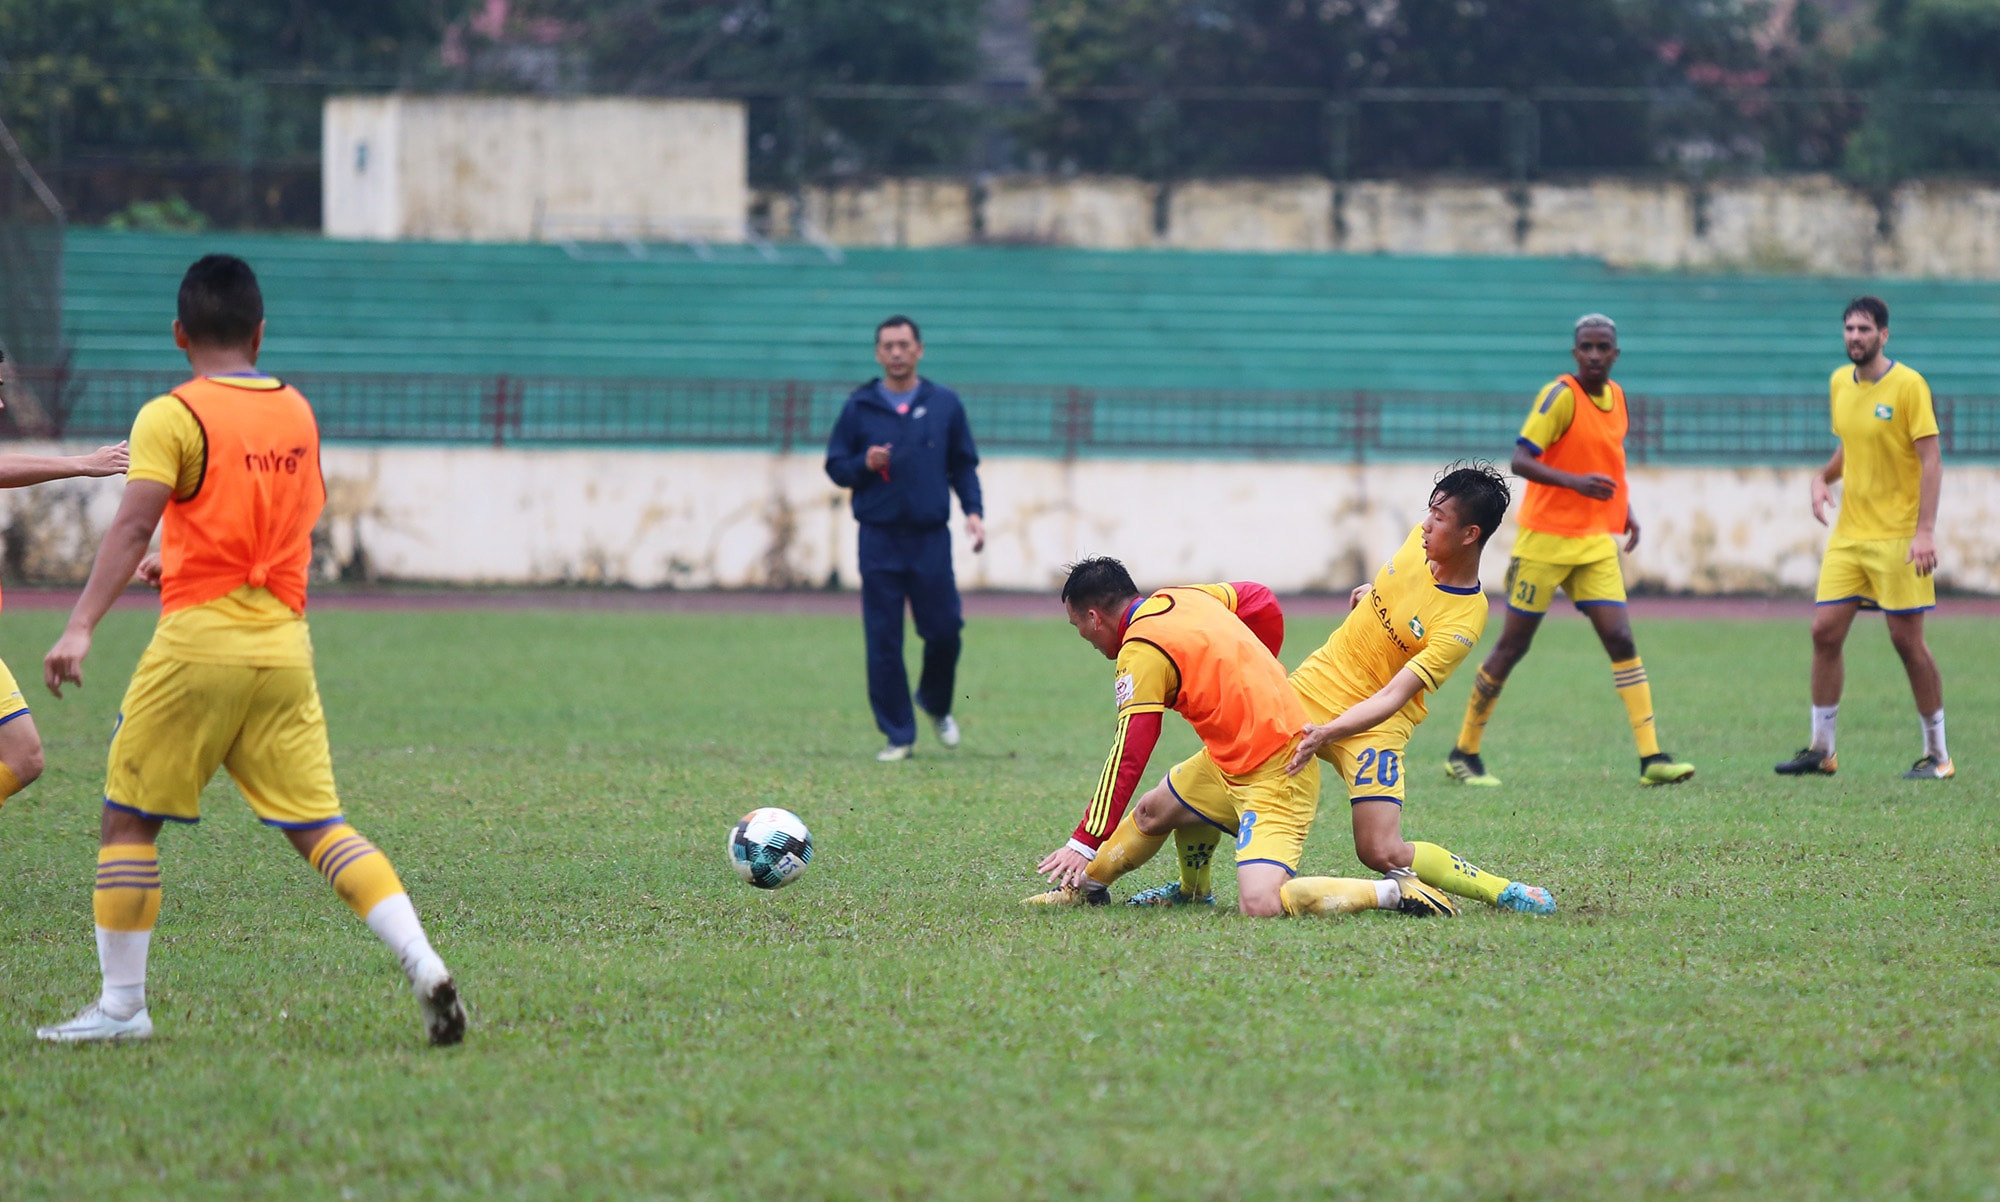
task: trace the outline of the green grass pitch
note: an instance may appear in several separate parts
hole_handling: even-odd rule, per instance
[[[1856,628],[1837,779],[1788,783],[1769,771],[1805,734],[1806,606],[1795,622],[1639,622],[1667,745],[1701,766],[1690,785],[1643,790],[1603,656],[1578,620],[1552,621],[1507,690],[1486,745],[1503,791],[1454,790],[1440,772],[1471,672],[1450,683],[1412,749],[1406,831],[1553,890],[1563,910],[1550,920],[1478,910],[1442,923],[1388,915],[1265,923],[1236,917],[1229,869],[1217,912],[1024,911],[1032,864],[1072,826],[1111,736],[1109,667],[1056,620],[978,620],[967,631],[963,750],[880,767],[863,697],[858,619],[582,613],[321,613],[314,626],[347,813],[395,860],[473,1007],[464,1047],[430,1051],[392,958],[224,782],[209,790],[204,824],[162,838],[165,904],[153,955],[154,1043],[124,1048],[38,1046],[30,1032],[94,996],[90,885],[104,740],[150,618],[119,612],[105,625],[82,693],[56,703],[33,682],[60,615],[8,612],[0,648],[28,688],[50,752],[47,776],[0,814],[0,1198],[145,1197],[1175,1198],[2000,1197],[2000,967],[1993,731],[2000,704],[2000,629],[1974,618],[1934,622],[1961,775],[1941,785],[1895,779],[1920,750],[1906,687],[1877,620]],[[818,840],[811,873],[775,895],[743,887],[724,863],[724,835],[736,816],[761,803],[795,808]],[[1307,851],[1310,870],[1358,873],[1335,794]],[[1325,637],[1325,619],[1295,621],[1288,664]],[[1176,718],[1151,775],[1193,744]],[[1119,891],[1167,879],[1165,857]]]

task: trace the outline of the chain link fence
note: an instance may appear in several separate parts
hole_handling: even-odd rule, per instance
[[[985,385],[964,389],[976,439],[984,452],[1065,458],[1137,456],[1378,462],[1483,457],[1506,460],[1524,414],[1524,399],[1515,395],[1370,392],[1242,392]],[[819,454],[852,384],[821,381],[748,381],[444,375],[302,374],[286,378],[312,400],[327,440],[505,446],[597,446],[755,449]],[[1634,464],[1789,465],[1823,462],[1833,449],[1825,397],[1630,397],[1629,457]],[[124,437],[141,404],[183,382],[179,374],[83,370],[36,381],[46,394],[60,397],[61,435],[77,440]],[[2000,462],[2000,396],[1937,398],[1943,451],[1954,460]]]
[[[1086,87],[1015,90],[977,85],[923,86],[801,84],[789,87],[703,87],[670,94],[741,99],[748,110],[750,182],[772,191],[893,175],[977,175],[989,173],[1111,173],[1155,180],[1312,174],[1340,180],[1445,172],[1513,181],[1585,173],[1671,174],[1698,179],[1734,172],[1835,172],[1875,186],[1915,173],[2000,176],[2000,92],[1751,87],[1370,88],[1339,92],[1297,87]],[[222,78],[186,70],[113,73],[105,79],[135,109],[176,115],[144,155],[118,149],[83,114],[37,127],[39,165],[75,219],[91,223],[115,216],[135,201],[182,197],[198,217],[220,227],[313,228],[320,224],[320,113],[328,95],[406,87],[392,76],[274,72]],[[10,87],[34,90],[32,67],[0,67]]]

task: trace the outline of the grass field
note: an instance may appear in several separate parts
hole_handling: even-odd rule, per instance
[[[1217,911],[1023,911],[1032,864],[1073,825],[1109,738],[1110,668],[1058,621],[981,621],[968,630],[962,751],[875,765],[856,619],[568,613],[321,613],[314,625],[347,813],[394,858],[473,1007],[466,1045],[430,1051],[392,958],[224,782],[209,790],[207,822],[162,838],[165,905],[153,955],[154,1042],[134,1047],[40,1047],[30,1032],[94,996],[89,894],[105,735],[151,619],[121,611],[105,625],[82,693],[58,703],[29,683],[51,766],[0,818],[0,1198],[262,1197],[1125,1198],[2000,1197],[2000,1018],[1993,733],[2000,710],[2000,629],[1975,619],[1934,623],[1961,775],[1939,786],[1894,779],[1920,751],[1907,691],[1878,621],[1856,629],[1837,779],[1786,783],[1768,772],[1804,735],[1805,608],[1794,623],[1654,621],[1639,627],[1669,746],[1701,765],[1692,784],[1642,791],[1604,659],[1580,621],[1553,621],[1506,693],[1486,746],[1503,791],[1453,791],[1439,773],[1470,674],[1447,687],[1414,747],[1406,831],[1554,890],[1563,912],[1547,920],[1480,910],[1446,923],[1382,915],[1261,923],[1232,914],[1229,870]],[[795,808],[814,829],[819,854],[803,882],[775,895],[744,888],[724,864],[723,835],[740,812],[768,802]],[[61,616],[9,611],[0,652],[30,683]],[[1309,869],[1357,873],[1336,794],[1307,852]],[[1325,636],[1320,621],[1295,621],[1288,664]],[[1154,770],[1193,743],[1177,718]],[[1131,883],[1166,879],[1164,858]]]

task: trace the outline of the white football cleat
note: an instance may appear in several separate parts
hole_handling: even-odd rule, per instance
[[[948,714],[941,717],[934,717],[933,721],[938,739],[941,745],[948,749],[954,749],[960,745],[961,737],[958,725],[953,717]]]
[[[875,757],[878,762],[887,763],[900,762],[911,757],[913,750],[913,745],[900,745],[891,743],[879,751]]]
[[[44,1041],[62,1043],[139,1041],[150,1038],[154,1029],[147,1010],[142,1008],[129,1018],[121,1020],[104,1013],[98,1002],[93,1001],[72,1018],[63,1023],[37,1028],[36,1037]]]
[[[441,959],[433,958],[411,974],[412,987],[419,1003],[427,1036],[432,1046],[448,1046],[460,1043],[464,1038],[466,1027],[466,1015],[454,981]]]

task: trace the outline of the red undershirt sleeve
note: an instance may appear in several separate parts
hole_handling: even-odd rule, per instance
[[[1281,655],[1285,634],[1284,613],[1275,595],[1267,586],[1254,582],[1230,582],[1237,595],[1236,615],[1271,652],[1275,656]]]
[[[1119,824],[1162,732],[1163,713],[1157,709],[1126,714],[1120,719],[1116,740],[1102,772],[1099,784],[1085,815],[1073,834],[1072,840],[1094,850]]]

